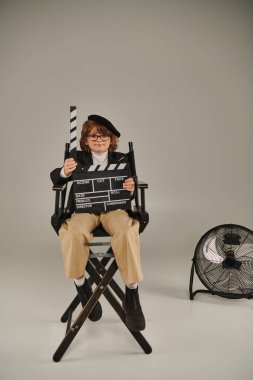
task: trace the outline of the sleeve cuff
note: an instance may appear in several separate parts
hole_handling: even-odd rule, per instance
[[[64,178],[68,178],[72,175],[71,174],[69,175],[65,175],[64,171],[64,167],[63,166],[60,172],[60,177]]]

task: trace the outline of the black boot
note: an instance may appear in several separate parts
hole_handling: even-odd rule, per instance
[[[129,289],[127,286],[126,289],[125,299],[123,303],[123,307],[126,313],[126,321],[125,321],[128,328],[132,331],[141,331],[145,329],[145,320],[140,303],[139,299],[138,288],[134,289]]]
[[[82,286],[78,286],[75,284],[77,290],[78,296],[79,294],[80,301],[83,307],[85,306],[92,294],[92,289],[88,280],[86,278]],[[100,303],[98,301],[97,303],[93,309],[90,313],[88,317],[91,321],[98,321],[102,316],[102,308]]]

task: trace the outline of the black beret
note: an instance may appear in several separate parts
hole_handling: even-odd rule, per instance
[[[101,125],[102,125],[111,131],[115,136],[120,137],[120,133],[119,132],[110,121],[103,117],[98,115],[89,115],[87,119],[95,122]]]

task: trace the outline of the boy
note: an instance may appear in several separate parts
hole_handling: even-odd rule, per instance
[[[60,242],[63,256],[66,276],[73,279],[82,305],[86,304],[92,293],[90,285],[84,274],[89,254],[89,249],[87,245],[92,239],[92,231],[101,223],[106,232],[111,236],[111,244],[121,276],[126,286],[126,293],[123,307],[126,313],[126,324],[131,331],[140,331],[145,329],[145,320],[139,300],[138,289],[138,284],[143,278],[140,259],[139,222],[128,215],[127,211],[119,209],[98,214],[84,213],[75,213],[73,191],[71,187],[68,203],[71,215],[62,225],[59,231]],[[81,150],[77,152],[77,161],[84,165],[97,165],[127,162],[127,157],[122,153],[116,152],[118,141],[120,134],[110,121],[100,115],[90,115],[83,125],[80,142]],[[50,175],[54,185],[65,183],[72,180],[72,174],[78,164],[73,158],[69,158],[64,161],[64,167],[55,169]],[[89,319],[93,321],[99,320],[102,315],[102,309],[99,301],[89,315]],[[123,189],[133,193],[135,188],[135,184],[132,178],[127,178],[123,184]]]

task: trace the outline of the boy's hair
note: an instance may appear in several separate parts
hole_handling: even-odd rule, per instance
[[[109,136],[111,138],[111,142],[109,147],[109,151],[114,151],[117,149],[118,143],[118,139],[110,130],[103,126],[91,120],[88,120],[83,124],[82,129],[80,141],[80,146],[82,150],[90,151],[90,147],[86,144],[86,140],[88,137],[91,131],[95,126],[96,129],[98,134]]]

